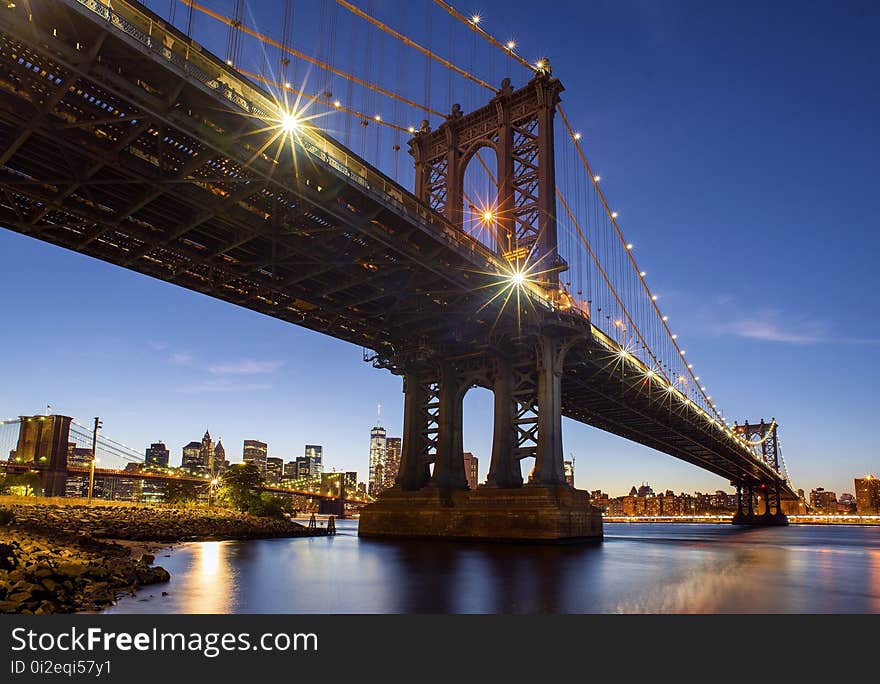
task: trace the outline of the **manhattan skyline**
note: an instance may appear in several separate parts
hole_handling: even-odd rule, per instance
[[[661,305],[729,420],[778,419],[785,458],[796,487],[851,491],[853,477],[880,469],[872,427],[880,325],[856,292],[876,290],[879,283],[872,262],[880,242],[876,229],[880,212],[871,200],[880,141],[874,122],[880,117],[880,95],[869,84],[869,64],[878,55],[869,28],[877,10],[846,7],[830,16],[816,7],[751,5],[703,10],[695,2],[670,6],[661,13],[646,3],[586,9],[572,2],[547,7],[556,36],[540,26],[491,26],[503,35],[508,30],[529,53],[547,54],[567,88],[564,106],[584,132],[586,147],[659,296]],[[271,455],[294,459],[306,443],[324,444],[326,461],[341,469],[367,473],[369,432],[379,402],[389,435],[400,435],[403,405],[400,379],[364,364],[360,348],[6,231],[0,231],[0,288],[7,293],[0,417],[42,412],[47,404],[84,422],[100,414],[107,435],[139,449],[162,439],[177,460],[182,446],[209,428],[235,461],[244,438],[268,441]],[[576,457],[576,486],[618,492],[645,478],[687,491],[729,488],[724,480],[647,448],[566,420],[564,454]],[[464,448],[480,457],[480,476],[484,479],[491,450],[491,393],[474,389],[465,399]],[[481,8],[490,27],[511,3],[486,1]],[[815,52],[817,42],[833,49]]]

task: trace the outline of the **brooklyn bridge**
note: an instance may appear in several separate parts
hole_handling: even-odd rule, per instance
[[[570,539],[602,536],[601,514],[564,479],[562,416],[596,427],[717,474],[737,488],[740,505],[734,523],[783,524],[782,501],[796,497],[781,455],[775,419],[734,423],[725,418],[667,320],[587,157],[583,137],[565,114],[563,84],[548,58],[524,59],[513,42],[491,35],[478,15],[467,16],[442,0],[424,3],[444,17],[446,29],[414,38],[377,15],[344,0],[322,3],[313,25],[294,15],[292,2],[277,3],[277,30],[262,31],[237,0],[231,14],[187,0],[167,3],[164,15],[132,0],[51,0],[7,4],[0,14],[0,225],[14,231],[361,346],[372,364],[402,377],[404,389],[403,455],[395,486],[361,512],[361,535],[505,539]],[[488,388],[494,395],[493,445],[488,479],[475,490],[468,490],[463,461],[463,398],[471,387]],[[355,75],[338,55],[361,48],[366,66]],[[213,35],[226,38],[226,54],[220,57],[205,46]],[[435,104],[444,86],[448,95],[445,110]],[[457,34],[468,49],[449,49]]]

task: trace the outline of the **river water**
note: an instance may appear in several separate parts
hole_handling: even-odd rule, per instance
[[[339,521],[337,537],[189,543],[158,553],[156,563],[170,570],[170,584],[148,586],[135,596],[122,599],[109,613],[656,613],[777,612],[820,613],[880,612],[880,527],[820,526],[794,525],[783,528],[741,528],[728,525],[623,523],[606,523],[604,542],[590,545],[533,546],[361,540],[357,536],[357,521]]]

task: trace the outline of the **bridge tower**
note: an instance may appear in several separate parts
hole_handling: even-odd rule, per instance
[[[509,78],[504,79],[496,96],[486,105],[465,115],[456,103],[444,122],[433,131],[425,120],[408,145],[415,162],[415,195],[458,228],[463,229],[466,219],[463,205],[465,172],[482,148],[494,149],[497,165],[493,175],[498,191],[492,218],[494,244],[498,252],[513,263],[539,264],[547,288],[558,285],[558,272],[566,267],[557,252],[556,191],[554,148],[554,116],[564,87],[553,75],[548,61],[544,59],[542,68],[526,86],[514,91]]]
[[[71,417],[56,415],[40,415],[38,416],[21,416],[19,434],[15,454],[16,464],[29,466],[41,473],[42,486],[46,496],[64,496],[67,477],[67,460]]]
[[[449,335],[414,336],[409,344],[397,344],[393,355],[375,357],[374,363],[403,376],[405,398],[402,453],[396,484],[361,512],[359,534],[366,536],[409,536],[528,540],[545,540],[602,537],[601,513],[590,506],[588,494],[574,489],[565,482],[562,441],[562,380],[567,354],[575,341],[589,335],[589,321],[550,308],[531,314],[526,323],[509,321],[468,338],[468,313],[451,313],[444,323]],[[541,273],[535,283],[552,297],[558,290],[558,273],[567,267],[557,252],[553,119],[563,87],[547,65],[524,86],[515,91],[507,78],[490,103],[465,115],[457,104],[445,121],[434,131],[425,122],[409,143],[416,169],[415,195],[461,231],[465,229],[464,182],[466,169],[481,148],[492,147],[497,158],[493,248],[510,263],[513,272],[534,264]],[[472,491],[468,489],[463,453],[463,397],[474,386],[492,388],[494,395],[493,447],[487,483]],[[527,482],[522,478],[521,459],[532,457],[535,463]]]
[[[778,426],[774,418],[768,423],[761,419],[758,424],[751,424],[747,421],[741,425],[734,423],[734,431],[745,440],[755,444],[758,449],[761,460],[779,475],[772,481],[755,482],[751,481],[731,483],[737,487],[738,508],[733,520],[733,524],[756,525],[784,525],[789,522],[783,510],[781,491],[783,480],[779,451]],[[758,512],[757,500],[763,503],[763,512]]]

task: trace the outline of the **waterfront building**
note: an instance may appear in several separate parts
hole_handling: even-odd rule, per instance
[[[298,478],[297,464],[296,460],[292,460],[285,463],[283,467],[283,472],[282,476],[284,480],[294,480]]]
[[[192,441],[183,447],[182,451],[181,468],[192,473],[197,473],[201,471],[201,442]]]
[[[478,472],[478,459],[472,452],[464,452],[464,465],[465,473],[469,489],[474,490],[477,488],[479,479]]]
[[[400,465],[402,449],[402,440],[398,437],[386,437],[385,456],[382,475],[383,489],[392,488],[395,484]],[[465,468],[467,472],[467,460],[465,460]],[[467,452],[464,457],[467,459]]]
[[[384,472],[386,453],[386,431],[377,420],[377,425],[372,428],[370,434],[368,487],[370,495],[376,496],[384,490],[385,486],[385,477]]]
[[[283,472],[283,459],[275,457],[267,457],[266,462],[266,481],[271,484],[278,484],[282,478]]]
[[[76,447],[75,443],[68,443],[67,462],[69,468],[89,468],[92,456],[91,448]],[[66,480],[65,487],[65,496],[79,498],[87,496],[88,482],[89,476],[85,474],[69,474]]]
[[[256,440],[244,440],[243,445],[243,461],[246,463],[253,463],[257,468],[261,475],[265,477],[266,473],[268,447],[267,443]]]
[[[323,449],[321,445],[305,445],[305,455],[296,458],[297,476],[300,480],[308,478],[319,480],[323,470],[323,465],[322,461],[323,453]]]
[[[358,485],[357,478],[357,472],[353,471],[346,471],[344,474],[344,482],[345,484],[346,496],[351,496],[355,494],[357,490]]]
[[[810,506],[812,512],[829,513],[837,513],[837,500],[836,493],[832,491],[827,491],[821,487],[813,489],[810,493]]]
[[[880,515],[880,480],[872,475],[867,475],[863,478],[856,478],[854,482],[857,511],[859,515]]]
[[[170,451],[163,442],[157,442],[150,445],[145,451],[145,464],[149,466],[154,466],[162,468],[168,468],[170,461]]]
[[[845,514],[854,514],[857,510],[857,503],[854,495],[850,493],[842,493],[838,499],[838,513]]]
[[[200,444],[199,454],[200,464],[200,473],[204,475],[213,475],[214,471],[213,463],[214,455],[214,448],[213,441],[207,429]]]
[[[220,477],[226,470],[229,466],[229,462],[226,458],[226,454],[225,449],[222,444],[222,439],[219,439],[213,450],[211,468],[210,468],[212,477]]]

